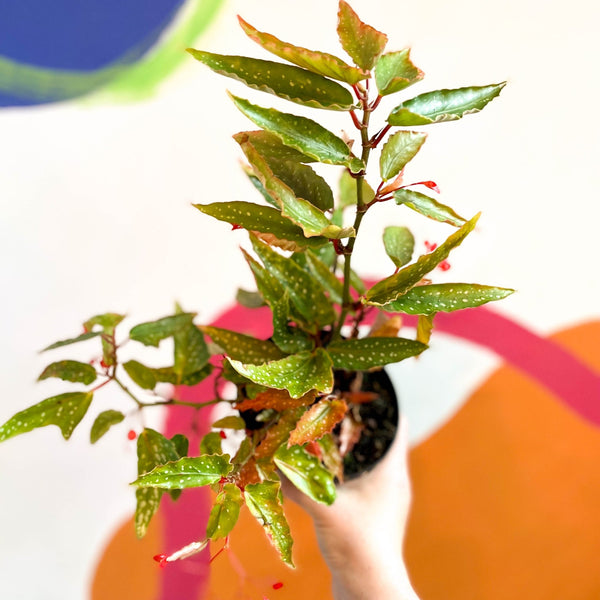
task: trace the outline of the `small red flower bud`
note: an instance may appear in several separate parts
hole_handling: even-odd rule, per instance
[[[108,367],[108,366],[104,360],[105,359],[101,359],[100,362],[100,366],[105,369],[109,368]]]
[[[272,585],[272,588],[275,590],[281,589],[283,587],[283,583],[281,582],[277,582]]]
[[[219,434],[221,438],[222,439],[226,439],[227,437],[226,433],[222,430],[221,431],[220,429]]]
[[[135,440],[137,436],[136,432],[134,430],[130,430],[127,435],[128,439],[131,440]]]
[[[437,248],[437,243],[434,243],[427,241],[424,242],[425,247],[428,252],[431,252]]]
[[[238,225],[240,224],[233,223],[232,226],[232,230],[242,229],[242,226]]]
[[[153,555],[153,560],[157,562],[158,562],[160,567],[163,568],[167,565],[166,564],[167,555],[162,553],[154,556]]]
[[[442,271],[446,271],[450,269],[451,267],[450,263],[448,261],[444,260],[438,266]]]
[[[332,241],[334,248],[335,251],[337,255],[343,255],[344,251],[344,249],[341,240],[338,239],[334,239],[330,241]]]
[[[418,183],[425,186],[430,189],[438,193],[440,193],[440,189],[434,181],[423,181]]]

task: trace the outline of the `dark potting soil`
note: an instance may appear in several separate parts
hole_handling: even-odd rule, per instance
[[[371,401],[351,406],[350,410],[362,429],[360,438],[344,457],[344,475],[346,480],[350,480],[372,469],[385,454],[391,445],[397,432],[399,420],[399,405],[392,382],[384,369],[378,371],[358,373],[339,370],[335,371],[334,388],[342,392],[351,390],[356,392],[356,378],[363,376],[359,391],[367,391],[376,393],[378,397]],[[334,435],[339,436],[340,430],[339,425],[334,431]]]

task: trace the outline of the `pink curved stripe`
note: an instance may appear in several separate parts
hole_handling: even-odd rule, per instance
[[[436,318],[436,329],[480,345],[494,352],[507,362],[535,380],[582,417],[600,426],[600,377],[575,356],[555,342],[541,337],[511,320],[484,307],[451,313],[439,313]],[[202,489],[187,490],[176,504],[166,498],[163,502],[165,552],[169,553],[202,536],[209,511],[209,491]],[[208,551],[193,558],[170,565],[163,571],[159,600],[199,600],[208,586]],[[212,324],[265,338],[272,333],[269,308],[249,309],[234,305]],[[195,430],[191,429],[194,411],[183,407],[169,407],[165,428],[167,437],[179,432],[189,435],[191,454],[196,453],[200,439],[210,428],[210,410],[199,411]],[[193,388],[178,388],[179,398],[198,402],[212,399],[214,381],[212,377]],[[405,321],[407,325],[416,325],[416,317],[407,317]],[[366,320],[367,325],[374,317],[373,313]]]

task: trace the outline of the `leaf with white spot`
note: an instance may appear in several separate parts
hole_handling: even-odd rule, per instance
[[[238,109],[258,126],[278,136],[283,143],[320,162],[345,166],[356,173],[364,169],[364,163],[358,158],[353,156],[347,144],[340,138],[311,119],[255,105],[244,99],[231,95],[232,100]]]
[[[499,300],[513,293],[513,289],[502,288],[477,284],[459,283],[443,283],[414,287],[395,301],[387,305],[383,309],[390,312],[399,312],[418,315],[425,315],[440,312],[451,312],[465,308],[477,307],[489,302]]]
[[[316,173],[313,168],[308,165],[300,163],[296,161],[271,158],[266,158],[269,165],[272,170],[274,175],[292,189],[297,198],[303,198],[322,211],[326,211],[332,209],[334,200],[332,191],[325,179]]]
[[[342,304],[343,300],[343,284],[333,273],[316,255],[311,252],[306,252],[305,254],[308,265],[312,273],[329,295],[332,301],[337,303]]]
[[[317,247],[328,243],[327,238],[318,236],[307,238],[300,227],[292,222],[289,218],[282,216],[280,210],[243,201],[211,203],[207,205],[193,204],[198,210],[215,218],[238,226],[250,231],[269,233],[282,240],[288,240],[300,247]]]
[[[332,304],[326,296],[323,288],[319,281],[308,273],[293,260],[283,256],[251,235],[252,246],[271,275],[275,277],[288,293],[292,305],[308,324],[314,324],[321,326],[329,324],[333,322],[335,315]]]
[[[202,326],[202,330],[221,348],[233,359],[254,364],[260,364],[272,360],[281,359],[284,355],[273,343],[267,340],[260,340],[256,338],[236,332],[212,326]]]
[[[211,510],[207,524],[206,533],[206,537],[214,541],[228,536],[238,520],[240,509],[243,502],[242,493],[236,484],[229,483],[225,483],[222,489],[218,494]]]
[[[355,231],[351,228],[341,228],[331,223],[322,211],[306,199],[297,197],[292,189],[276,176],[268,163],[241,133],[236,139],[240,145],[256,175],[265,189],[280,209],[282,215],[301,228],[306,237],[323,236],[336,239],[351,236]]]
[[[361,21],[359,17],[346,1],[340,0],[339,6],[337,31],[340,42],[343,48],[354,61],[357,66],[366,71],[371,70],[387,44],[388,39],[386,35]]]
[[[93,392],[69,392],[49,398],[16,414],[0,427],[0,442],[20,434],[32,431],[33,429],[50,425],[55,425],[59,427],[64,438],[68,440],[75,428],[84,417],[93,399]]]
[[[158,432],[147,427],[139,436],[137,441],[138,475],[143,476],[159,465],[178,460],[179,456],[176,446],[173,441],[166,438]],[[161,489],[145,488],[136,490],[135,532],[139,538],[143,537],[152,518],[158,509],[163,492]]]
[[[389,226],[384,229],[383,238],[384,246],[387,254],[393,262],[396,267],[399,268],[411,262],[414,247],[414,239],[413,235],[408,228],[399,226]]]
[[[437,221],[459,227],[465,224],[466,220],[459,215],[451,208],[422,193],[406,189],[402,189],[394,191],[394,196],[395,200],[398,205],[405,205],[422,215]]]
[[[342,340],[331,343],[327,348],[333,362],[334,368],[353,370],[365,370],[400,361],[419,354],[428,347],[416,341],[403,338],[370,337],[366,338]]]
[[[424,143],[427,137],[425,133],[403,130],[395,133],[389,137],[382,149],[380,157],[380,172],[383,181],[387,181],[399,174],[410,160],[415,157]]]
[[[322,466],[319,459],[305,451],[301,446],[294,446],[287,448],[284,444],[275,454],[274,461],[277,466],[288,479],[301,491],[317,502],[329,505],[333,504],[336,496],[336,491],[333,476],[327,469]]]
[[[185,378],[201,371],[207,366],[211,355],[202,333],[199,328],[190,321],[187,325],[178,330],[173,334],[174,344],[174,361],[173,370],[177,377],[177,384],[183,383]],[[178,306],[177,308],[177,314],[185,314]]]
[[[273,333],[272,338],[274,343],[284,352],[288,354],[292,354],[300,352],[304,350],[313,350],[315,343],[306,333],[295,326],[289,324],[291,312],[288,293],[286,290],[280,297],[269,302],[273,316]]]
[[[414,263],[405,267],[397,273],[380,281],[368,290],[363,302],[370,305],[383,306],[393,302],[417,284],[425,275],[431,271],[441,262],[447,258],[452,249],[460,245],[467,235],[475,228],[479,215],[479,213],[457,231],[450,235],[444,243],[430,253],[422,256]]]
[[[404,102],[398,106],[392,111],[387,120],[389,124],[396,126],[411,126],[445,122],[459,119],[466,115],[479,112],[492,100],[498,96],[506,84],[504,82],[485,86],[438,90],[422,94]]]
[[[325,393],[331,392],[333,385],[332,361],[328,354],[321,348],[317,348],[314,352],[306,351],[275,361],[269,362],[262,365],[245,364],[230,359],[230,363],[237,372],[258,384],[278,389],[286,389],[293,398],[299,398],[313,389]]]
[[[246,485],[244,492],[244,499],[251,513],[264,529],[267,536],[280,555],[283,561],[290,566],[294,566],[292,558],[292,547],[293,543],[289,526],[284,514],[280,499],[280,483],[273,481],[263,481],[265,482]]]
[[[124,420],[125,416],[122,412],[114,410],[107,410],[100,413],[96,418],[92,426],[90,433],[90,442],[94,444],[109,431],[112,426],[121,422]]]
[[[337,57],[323,52],[313,51],[284,42],[270,34],[259,31],[238,16],[240,24],[247,35],[266,50],[285,60],[318,74],[351,84],[355,84],[366,78],[367,74],[360,69],[349,65]]]
[[[140,342],[145,345],[158,347],[160,341],[166,338],[171,337],[179,331],[189,326],[192,322],[195,315],[190,313],[182,313],[176,315],[165,317],[155,321],[143,323],[136,326],[131,329],[129,334],[131,339]]]
[[[232,466],[229,462],[229,455],[205,455],[198,457],[188,457],[157,467],[147,474],[139,477],[131,484],[139,487],[152,487],[164,489],[184,489],[205,486],[216,482],[231,472]]]
[[[299,67],[276,62],[248,57],[223,55],[191,49],[186,50],[195,58],[219,74],[229,77],[241,82],[254,89],[273,94],[284,99],[313,108],[346,111],[353,107],[353,97],[348,89],[333,81],[321,75]]]
[[[76,382],[88,385],[95,381],[97,374],[95,369],[92,365],[73,360],[63,360],[48,365],[40,375],[38,381],[53,377],[59,378],[65,381]]]
[[[254,147],[260,155],[264,157],[267,161],[272,158],[289,161],[290,160],[303,163],[309,163],[316,162],[317,159],[309,156],[290,146],[284,144],[279,136],[268,131],[262,130],[250,131],[241,132],[232,137],[236,139],[241,136],[245,136]]]
[[[288,442],[288,447],[295,445],[302,445],[309,442],[318,440],[326,434],[331,432],[336,425],[342,420],[348,409],[346,401],[335,398],[333,399],[323,399],[317,402],[306,411],[298,421],[295,428],[291,433]]]
[[[375,78],[379,94],[383,96],[397,92],[423,79],[424,73],[414,65],[410,59],[410,49],[405,49],[381,55],[375,67]]]

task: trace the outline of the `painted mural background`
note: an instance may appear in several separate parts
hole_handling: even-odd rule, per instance
[[[500,100],[475,117],[429,129],[429,141],[411,165],[411,177],[436,180],[447,200],[468,215],[484,210],[478,230],[453,256],[451,270],[437,275],[438,281],[474,280],[517,288],[519,293],[489,310],[478,309],[440,320],[431,351],[420,359],[394,368],[392,375],[410,424],[415,502],[407,543],[407,563],[423,600],[471,599],[589,600],[600,597],[600,478],[600,286],[597,271],[599,126],[592,106],[600,91],[596,76],[598,5],[584,0],[540,5],[536,0],[482,3],[471,0],[419,3],[353,1],[362,18],[390,34],[389,48],[412,47],[412,59],[428,75],[417,91],[509,79]],[[225,88],[257,97],[235,82],[219,79],[184,54],[189,44],[224,53],[260,53],[236,26],[235,13],[289,41],[335,53],[336,1],[220,0],[22,1],[0,0],[0,270],[3,335],[0,359],[3,387],[0,421],[55,392],[53,382],[33,383],[46,361],[36,350],[76,332],[86,317],[108,310],[128,313],[137,322],[170,313],[175,299],[207,321],[263,331],[268,323],[231,305],[237,285],[253,285],[237,247],[244,240],[194,211],[190,204],[224,196],[240,200],[252,192],[236,167],[238,152],[228,135],[248,125],[226,100]],[[119,407],[118,400],[99,394],[90,414],[68,444],[50,427],[0,445],[0,578],[3,596],[11,600],[138,600],[254,598],[305,598],[327,576],[305,515],[290,505],[291,526],[297,533],[297,573],[284,570],[259,536],[238,535],[230,558],[221,555],[208,575],[206,555],[173,570],[159,570],[149,557],[201,531],[207,498],[191,491],[176,505],[167,500],[147,539],[137,542],[129,521],[135,504],[127,483],[135,475],[135,444],[127,440],[127,430],[143,426],[133,418],[91,448],[85,428],[102,409]],[[396,207],[383,207],[363,226],[376,240],[359,248],[357,267],[365,273],[387,274],[388,264],[378,241],[382,224],[399,223]],[[155,413],[145,425],[170,429],[186,418],[186,413]],[[442,239],[440,228],[419,223],[417,241]],[[181,529],[187,517],[197,530]],[[285,582],[274,592],[272,581]]]

